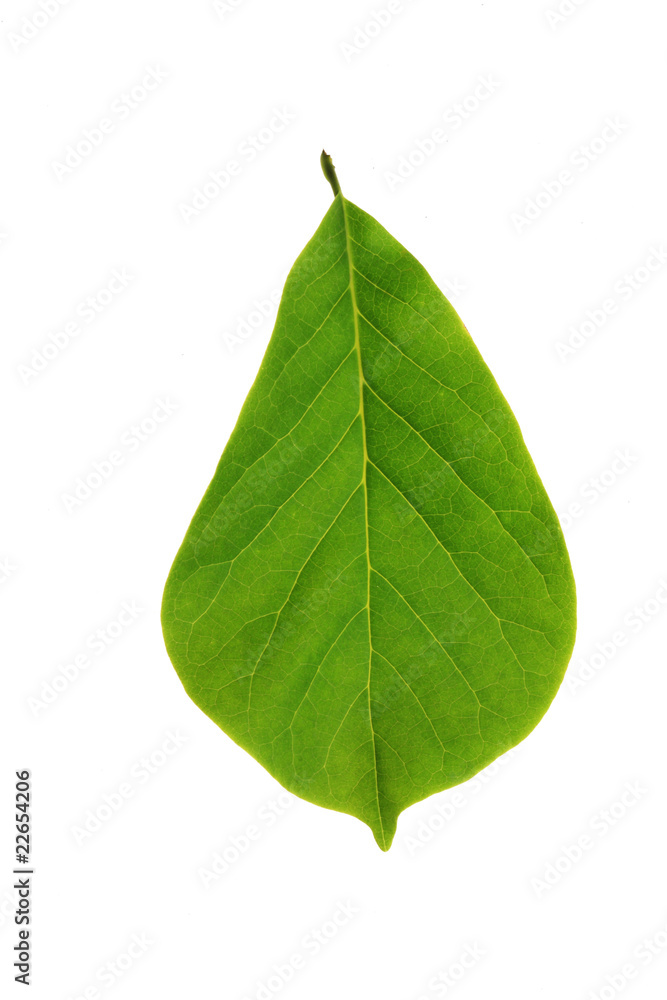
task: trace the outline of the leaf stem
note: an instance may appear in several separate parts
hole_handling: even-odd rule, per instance
[[[341,193],[340,185],[337,176],[336,171],[331,156],[323,150],[321,156],[320,161],[324,174],[331,186],[335,197]]]

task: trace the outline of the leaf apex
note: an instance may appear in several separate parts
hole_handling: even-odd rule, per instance
[[[375,824],[368,824],[372,832],[374,838],[377,845],[383,853],[387,853],[390,849],[394,840],[397,824],[395,819],[389,826],[381,822],[377,827]]]

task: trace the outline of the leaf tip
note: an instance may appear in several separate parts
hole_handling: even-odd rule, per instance
[[[369,825],[377,845],[384,854],[389,851],[393,842],[396,830],[396,821],[389,828],[381,822],[377,827],[374,823]]]

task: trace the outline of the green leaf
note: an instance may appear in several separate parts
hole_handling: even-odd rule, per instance
[[[369,825],[381,849],[388,850],[403,808],[466,780],[526,737],[543,715],[559,688],[575,636],[575,588],[559,523],[522,439],[516,420],[455,311],[423,268],[379,223],[342,196],[330,158],[323,154],[323,166],[336,195],[329,211],[289,274],[271,342],[233,433],[175,560],[165,589],[162,617],[166,647],[187,692],[204,712],[292,792],[314,803],[354,815]]]

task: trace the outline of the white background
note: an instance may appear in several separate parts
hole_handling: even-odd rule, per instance
[[[3,637],[0,977],[18,997],[25,988],[12,984],[13,771],[31,767],[34,786],[33,998],[53,1000],[80,997],[332,998],[506,997],[523,1000],[662,997],[667,977],[664,726],[667,551],[665,544],[665,334],[667,223],[664,190],[665,12],[658,3],[586,0],[557,22],[543,0],[407,1],[380,30],[363,28],[387,3],[237,0],[235,4],[72,0],[45,18],[36,0],[4,0],[2,10],[1,215],[3,470],[0,591]],[[159,623],[161,592],[173,557],[227,440],[270,336],[273,315],[258,325],[257,306],[271,297],[331,202],[317,159],[323,145],[334,155],[345,194],[372,214],[417,256],[452,299],[513,408],[565,529],[578,584],[580,627],[572,667],[550,713],[518,751],[478,781],[434,797],[402,814],[392,851],[383,855],[359,821],[295,800],[271,826],[265,818],[282,789],[188,700],[165,653]],[[242,171],[188,223],[182,206],[232,158]],[[206,889],[200,872],[251,825],[260,837]],[[404,182],[389,184],[389,174],[440,126],[447,136]],[[124,461],[74,508],[65,499],[115,450]],[[251,160],[239,148],[271,122],[276,108],[294,119]],[[309,932],[341,915],[340,902],[356,911],[316,953]],[[305,961],[287,984],[260,988],[298,952]],[[82,139],[105,117],[113,127],[90,153]],[[109,819],[104,800],[124,784],[131,794]],[[171,415],[135,434],[160,401],[170,401]],[[123,103],[151,69],[161,82],[142,94]],[[127,277],[110,304],[104,291],[115,269]],[[124,629],[114,626],[124,602],[140,610]],[[98,655],[89,643],[98,628],[114,640]],[[174,754],[160,750],[171,731],[186,739]],[[458,959],[467,947],[480,956],[463,975]],[[91,323],[81,303],[91,295],[102,309]],[[481,77],[494,81],[489,99],[474,97]],[[232,343],[241,321],[256,324],[248,339]],[[88,836],[80,832],[97,810],[106,819]],[[125,959],[134,934],[151,942]],[[561,191],[553,181],[565,169],[573,181]],[[605,299],[616,309],[599,322]]]

